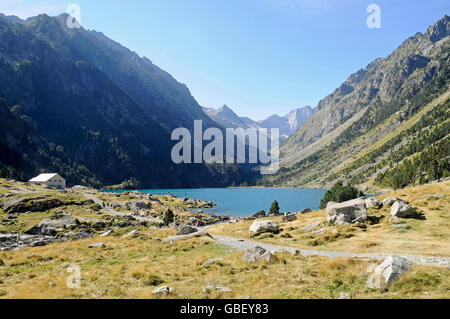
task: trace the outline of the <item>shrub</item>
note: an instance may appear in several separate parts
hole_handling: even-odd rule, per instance
[[[163,222],[165,226],[167,226],[171,223],[174,222],[174,215],[171,209],[168,209],[164,214],[163,218]]]
[[[89,208],[95,211],[100,211],[102,208],[103,207],[99,204],[92,204]]]
[[[159,277],[159,276],[152,274],[147,278],[146,282],[145,280],[145,285],[150,286],[157,286],[165,282],[164,281],[164,280]]]
[[[358,192],[358,190],[352,186],[348,185],[344,186],[342,182],[338,181],[330,190],[328,190],[325,194],[320,204],[320,208],[322,209],[326,208],[327,203],[331,201],[340,203],[363,196],[365,195],[361,192]]]

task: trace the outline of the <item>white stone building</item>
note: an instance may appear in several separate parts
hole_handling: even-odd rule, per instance
[[[35,177],[28,182],[30,182],[35,184],[58,189],[65,189],[66,187],[66,183],[65,179],[60,176],[59,174],[55,173],[47,173],[45,174],[40,174],[39,176]]]

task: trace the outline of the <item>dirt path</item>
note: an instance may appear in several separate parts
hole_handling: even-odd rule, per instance
[[[103,207],[103,202],[94,195],[92,194],[83,193],[84,196],[89,199],[102,206],[104,211],[118,216],[130,216],[134,218],[139,221],[160,223],[163,221],[160,219],[143,217],[139,216],[135,216],[127,213],[117,211],[109,207]]]
[[[378,254],[374,253],[370,253],[366,254],[362,253],[342,252],[336,251],[308,250],[304,250],[286,246],[270,244],[251,240],[240,239],[226,236],[213,235],[214,239],[219,243],[225,246],[241,251],[260,246],[272,252],[287,251],[293,253],[297,253],[306,256],[314,255],[323,256],[331,258],[368,258],[378,260],[382,260],[388,256],[393,255],[393,254],[381,253]],[[430,257],[414,255],[403,255],[395,254],[405,258],[416,264],[450,267],[450,258],[446,257]]]

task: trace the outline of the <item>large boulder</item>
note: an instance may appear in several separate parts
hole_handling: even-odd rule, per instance
[[[329,203],[326,208],[327,219],[329,223],[334,224],[340,225],[344,225],[357,222],[363,222],[367,220],[367,213],[365,199],[359,198],[340,203]]]
[[[63,215],[53,218],[45,219],[35,226],[26,231],[26,234],[35,235],[42,235],[53,236],[60,232],[65,230],[74,228],[78,226],[79,222],[72,217],[68,215]]]
[[[372,197],[373,198],[368,198],[365,200],[366,208],[377,208],[377,209],[382,207],[382,203],[376,198]]]
[[[277,224],[273,221],[255,221],[250,227],[250,229],[249,229],[251,233],[273,232],[274,233],[278,232],[278,228]]]
[[[178,236],[183,235],[187,235],[193,233],[198,232],[198,229],[194,227],[187,225],[183,226],[182,226],[176,235]]]
[[[396,201],[392,206],[390,211],[391,217],[396,218],[406,218],[413,217],[416,215],[417,211],[417,207],[413,206],[409,206],[409,205],[401,201]]]
[[[384,207],[385,206],[391,206],[397,201],[404,203],[407,203],[403,200],[399,199],[395,197],[389,197],[385,199],[384,199],[382,203]]]
[[[260,246],[256,246],[256,247],[246,250],[245,254],[244,254],[243,258],[246,262],[251,263],[262,261],[271,262],[277,260],[276,256],[269,251]]]
[[[284,216],[283,215],[282,220],[284,222],[288,222],[295,221],[297,218],[295,214],[288,214]]]
[[[406,259],[402,257],[398,256],[389,256],[378,266],[374,270],[374,271],[369,277],[367,281],[367,286],[370,288],[380,288],[384,286],[388,286],[396,280],[400,278],[403,274],[407,272],[412,265],[412,263]]]

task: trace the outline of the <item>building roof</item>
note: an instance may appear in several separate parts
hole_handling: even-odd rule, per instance
[[[59,174],[55,173],[47,173],[45,174],[40,174],[39,176],[35,177],[28,182],[45,182],[49,181],[49,180]]]

